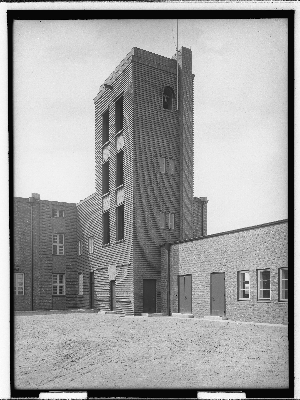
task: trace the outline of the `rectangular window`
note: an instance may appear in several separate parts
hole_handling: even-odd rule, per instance
[[[24,295],[24,274],[22,273],[14,273],[14,294],[17,295]]]
[[[109,192],[109,161],[106,161],[106,162],[102,164],[102,195],[103,195]]]
[[[169,172],[172,176],[175,172],[175,163],[173,159],[169,159]]]
[[[259,270],[257,271],[258,275],[258,300],[269,300],[271,299],[270,280],[270,269],[266,269],[264,270]]]
[[[166,221],[165,214],[166,213],[160,212],[159,221],[159,225],[161,229],[165,229],[166,225]]]
[[[117,236],[116,241],[124,239],[124,203],[116,208],[116,213],[117,231]]]
[[[248,271],[239,271],[238,274],[238,299],[241,300],[250,299],[250,276]]]
[[[109,141],[109,110],[108,110],[103,114],[102,119],[102,144],[104,144]]]
[[[53,279],[52,286],[53,292],[52,290],[53,295],[65,295],[65,274],[53,274]]]
[[[117,157],[116,162],[117,162],[116,169],[116,185],[117,187],[123,184],[124,182],[123,165],[123,154],[124,154],[123,150],[122,150],[117,153]]]
[[[103,212],[103,245],[109,244],[110,242],[110,223],[109,212],[105,212],[104,214]]]
[[[115,117],[116,133],[123,129],[123,96],[116,101],[115,106]]]
[[[166,171],[166,158],[164,157],[159,157],[160,172],[163,173],[167,172]]]
[[[52,239],[52,254],[55,255],[64,255],[64,234],[53,234]]]
[[[56,218],[59,217],[63,217],[65,216],[64,211],[65,210],[52,209],[52,217]]]
[[[79,273],[78,276],[78,295],[83,295],[83,273]]]
[[[287,301],[288,299],[288,269],[286,268],[280,268],[279,271],[279,300],[282,301]]]
[[[88,239],[88,243],[89,251],[90,254],[94,252],[94,239],[93,237],[89,237]]]
[[[172,230],[174,229],[175,225],[175,214],[173,213],[169,213],[169,229]]]
[[[80,239],[78,242],[78,254],[79,256],[82,255],[82,242]]]

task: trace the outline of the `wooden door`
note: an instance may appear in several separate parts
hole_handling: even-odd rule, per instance
[[[155,313],[156,311],[156,280],[154,279],[144,279],[143,282],[143,312],[146,313]]]
[[[179,295],[178,304],[178,312],[180,313],[187,314],[191,314],[192,312],[192,275],[184,275],[182,276],[178,276],[178,291]]]
[[[90,308],[93,309],[94,307],[94,272],[90,272]]]
[[[115,311],[116,309],[116,302],[115,285],[115,281],[113,280],[111,281],[110,282],[110,294],[111,306],[110,304],[111,308],[111,311]]]
[[[211,273],[211,315],[216,316],[225,316],[225,273]]]

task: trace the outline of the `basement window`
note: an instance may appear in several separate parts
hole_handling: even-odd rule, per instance
[[[287,301],[288,299],[288,269],[286,268],[280,268],[279,271],[279,300],[282,301]]]
[[[53,234],[52,237],[52,254],[55,255],[64,255],[64,234]]]
[[[52,209],[52,217],[56,218],[59,217],[63,217],[65,216],[64,211],[65,210]]]
[[[117,241],[125,239],[124,238],[124,203],[116,208],[116,225],[117,223],[116,229],[117,235],[116,239]]]
[[[172,110],[173,109],[174,93],[172,88],[168,86],[167,85],[164,89],[163,94],[163,109],[170,110]]]
[[[24,295],[24,273],[14,273],[14,294],[17,295]]]
[[[104,214],[103,212],[103,245],[106,245],[110,243],[110,223],[109,212],[105,212]]]
[[[123,129],[123,96],[122,96],[116,101],[115,106],[115,119],[116,133]]]
[[[65,274],[53,274],[52,293],[54,295],[65,295]]]
[[[116,185],[117,187],[123,184],[124,182],[123,162],[124,154],[123,149],[117,153],[116,162]]]
[[[106,161],[106,162],[102,164],[102,195],[103,195],[109,192],[109,161]]]
[[[250,278],[249,271],[239,271],[238,274],[238,299],[241,300],[249,300],[250,298]]]
[[[270,269],[266,269],[262,270],[257,270],[258,293],[258,300],[269,300],[271,299],[270,280]]]
[[[108,110],[103,114],[102,119],[102,144],[104,144],[109,141],[109,110]]]

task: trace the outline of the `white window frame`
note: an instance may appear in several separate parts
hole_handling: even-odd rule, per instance
[[[24,273],[14,273],[14,294],[17,295],[24,295]],[[18,282],[18,277],[22,277],[21,282]]]
[[[82,242],[80,239],[78,242],[78,254],[79,256],[82,255]]]
[[[60,217],[60,218],[65,216],[65,212],[64,210],[54,209],[53,210],[53,214],[52,214],[54,218],[56,218]],[[60,215],[58,214],[62,213],[62,215]]]
[[[83,273],[78,273],[78,295],[81,295],[79,296],[83,295]]]
[[[283,280],[282,273],[283,271],[287,271],[288,273],[288,268],[280,268],[279,271],[279,301],[286,302],[288,301],[288,298],[284,298],[283,295],[282,296],[284,290],[286,290],[288,294],[288,286],[287,289],[283,289],[283,281],[287,281],[288,284],[288,278],[284,278]]]
[[[92,254],[94,251],[94,237],[92,236],[88,238],[88,242],[89,254]]]
[[[64,234],[58,233],[52,235],[52,254],[55,255],[64,255]]]
[[[52,277],[52,294],[55,295],[61,296],[65,295],[65,274],[53,274]]]
[[[174,230],[175,228],[175,213],[171,212],[172,213],[169,213],[168,223],[169,227],[170,230]]]
[[[238,271],[238,300],[247,301],[251,300],[250,299],[250,274],[249,270],[241,270],[243,271]],[[248,280],[246,280],[246,274],[248,274]],[[246,295],[245,297],[247,290],[248,292],[248,298]],[[246,289],[245,285],[249,285],[248,286]]]
[[[269,268],[265,269],[258,269],[257,272],[257,297],[259,301],[270,301],[271,299],[271,272]],[[263,288],[261,276],[263,272],[269,272],[269,289],[267,288],[268,289]],[[261,294],[265,291],[269,291],[270,294],[269,297],[262,297]]]

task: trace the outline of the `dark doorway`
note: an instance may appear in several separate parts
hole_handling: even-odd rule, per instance
[[[111,311],[115,311],[116,309],[116,302],[115,285],[115,281],[113,280],[111,281],[110,282],[110,307]]]
[[[90,308],[93,309],[94,307],[94,272],[90,272]]]
[[[187,314],[191,314],[192,312],[192,275],[184,275],[182,276],[178,276],[178,290],[179,294],[178,305],[178,312],[180,313]]]
[[[225,316],[225,273],[211,273],[211,315],[216,316]]]
[[[155,313],[156,311],[156,280],[154,279],[144,279],[143,282],[143,312],[146,313]]]

